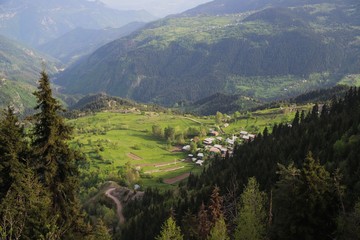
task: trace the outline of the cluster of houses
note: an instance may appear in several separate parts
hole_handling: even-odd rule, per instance
[[[224,157],[228,154],[231,156],[233,152],[234,146],[236,141],[240,140],[244,142],[250,142],[254,140],[256,136],[255,134],[252,134],[245,131],[240,132],[239,136],[232,135],[234,136],[225,139],[219,135],[217,131],[210,129],[210,137],[205,138],[202,142],[205,148],[198,148],[197,154],[188,154],[188,159],[198,165],[202,166],[204,162],[204,156],[205,158],[204,152],[209,153],[210,157],[218,154]],[[190,145],[186,145],[181,149],[184,151],[189,152],[191,148]]]

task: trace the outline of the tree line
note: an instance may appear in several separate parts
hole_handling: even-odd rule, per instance
[[[65,124],[64,118],[60,114],[63,110],[60,104],[52,95],[48,76],[43,70],[39,83],[38,90],[33,94],[37,97],[36,113],[29,117],[30,126],[25,128],[13,111],[10,107],[2,113],[0,124],[0,239],[98,239],[97,235],[109,236],[107,230],[101,222],[96,222],[93,227],[82,210],[78,197],[79,185],[79,173],[78,166],[82,160],[81,154],[71,149],[68,144],[68,140],[71,139],[71,128]]]
[[[272,131],[266,129],[252,142],[236,146],[233,155],[215,159],[212,163],[200,176],[190,175],[187,183],[179,185],[179,190],[165,194],[150,192],[147,197],[150,201],[129,204],[125,213],[130,221],[123,228],[120,235],[123,239],[136,235],[137,239],[152,239],[166,235],[168,228],[176,229],[171,221],[175,222],[180,229],[180,239],[211,239],[211,232],[215,224],[210,222],[213,186],[217,186],[223,199],[221,207],[227,232],[221,235],[235,239],[359,239],[360,233],[360,121],[360,89],[352,88],[340,99],[333,97],[330,104],[317,105],[309,112],[297,112],[292,122],[275,125]],[[135,231],[148,222],[152,222],[148,226],[147,235]]]

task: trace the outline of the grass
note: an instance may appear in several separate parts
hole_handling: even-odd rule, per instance
[[[306,78],[302,78],[295,76],[291,75],[287,76],[282,76],[270,77],[272,76],[246,77],[234,75],[227,78],[225,90],[233,94],[240,93],[254,98],[268,101],[283,98],[288,98],[318,88],[322,87],[326,87],[334,85],[336,81],[330,74],[325,72],[323,73],[315,73]]]
[[[143,184],[149,186],[154,186],[163,185],[158,182],[159,177],[165,179],[179,175],[190,171],[194,168],[194,164],[179,161],[188,155],[183,152],[172,152],[173,147],[168,145],[165,140],[156,138],[152,135],[152,126],[156,124],[164,128],[168,126],[173,126],[179,132],[183,132],[189,127],[201,127],[198,121],[205,125],[210,125],[212,120],[196,118],[196,121],[179,116],[162,113],[151,113],[143,115],[135,113],[124,114],[114,113],[99,113],[95,115],[69,121],[70,125],[74,126],[75,132],[75,137],[72,143],[74,146],[80,144],[82,150],[91,158],[90,170],[95,170],[99,169],[103,172],[117,172],[118,168],[127,162],[131,162],[132,166],[139,166],[144,172],[159,171],[151,174],[154,178],[143,180]],[[139,156],[137,160],[132,158],[129,153]],[[175,171],[166,171],[173,168],[182,168]],[[165,165],[163,166],[153,166],[155,165]]]
[[[313,106],[313,104],[307,104],[309,105],[297,106],[286,106],[279,108],[275,108],[256,111],[240,117],[241,118],[229,125],[229,127],[223,129],[226,134],[234,134],[239,133],[239,130],[245,130],[250,132],[255,133],[261,132],[267,127],[270,132],[272,128],[275,124],[284,123],[291,123],[295,115],[296,111],[300,112],[303,110],[307,113]]]
[[[348,75],[343,78],[338,84],[343,85],[353,86],[360,87],[360,74],[350,74],[352,75]]]
[[[204,126],[208,128],[215,128],[214,117],[187,117],[165,113],[148,113],[144,114],[136,113],[129,113],[125,114],[121,113],[104,112],[77,119],[69,120],[69,124],[73,126],[75,131],[75,137],[71,144],[75,147],[79,147],[87,155],[90,160],[90,171],[99,172],[104,175],[116,175],[119,168],[129,162],[140,169],[150,177],[141,178],[141,185],[145,187],[157,187],[163,190],[170,189],[176,184],[170,185],[163,183],[162,180],[175,177],[185,173],[190,172],[197,174],[202,172],[203,168],[194,164],[181,160],[186,158],[188,153],[180,152],[174,152],[174,147],[170,145],[163,139],[156,138],[152,134],[152,125],[159,125],[163,128],[170,126],[175,128],[177,132],[184,132],[187,128]],[[291,122],[295,114],[296,110],[303,110],[307,111],[311,109],[312,104],[302,106],[285,106],[281,108],[268,109],[257,111],[243,115],[237,120],[231,123],[227,128],[223,128],[225,133],[224,138],[233,134],[237,134],[242,130],[246,130],[253,133],[261,132],[266,126],[270,130],[275,123],[286,122]]]

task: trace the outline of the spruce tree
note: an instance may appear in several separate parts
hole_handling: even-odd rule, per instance
[[[217,220],[211,230],[209,236],[207,240],[228,240],[230,239],[227,232],[227,229],[224,217],[221,215]]]
[[[175,221],[174,221],[173,217],[169,217],[163,225],[162,228],[160,235],[155,239],[158,240],[181,240],[183,239],[183,235],[181,233],[180,227],[177,226]]]
[[[48,210],[50,199],[38,181],[32,170],[29,166],[29,151],[23,130],[20,126],[18,118],[13,113],[12,109],[8,108],[1,120],[0,131],[0,165],[1,171],[0,175],[1,183],[0,214],[0,224],[2,231],[1,236],[5,239],[38,239],[46,236],[49,231],[49,224],[51,224],[51,220],[49,217]]]
[[[207,210],[204,203],[203,202],[198,213],[198,235],[199,239],[206,239],[210,231],[210,224]]]
[[[33,117],[35,121],[33,136],[32,148],[34,153],[34,161],[33,163],[41,182],[50,193],[51,199],[51,213],[57,217],[58,237],[65,236],[70,237],[71,233],[81,231],[81,217],[79,203],[77,196],[79,185],[78,181],[79,173],[76,163],[80,155],[75,151],[69,148],[67,141],[71,138],[71,128],[65,124],[64,118],[59,114],[63,109],[59,103],[53,96],[48,75],[43,71],[40,78],[38,89],[34,94],[37,99],[37,106],[34,108],[39,111]]]
[[[266,234],[266,214],[265,209],[266,197],[265,193],[261,192],[259,189],[259,185],[254,177],[248,179],[248,183],[241,195],[237,224],[237,227],[235,231],[235,239],[240,240],[244,239],[259,240],[264,239]]]

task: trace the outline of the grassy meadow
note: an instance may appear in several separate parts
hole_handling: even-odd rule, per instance
[[[141,114],[137,112],[131,113],[104,112],[76,119],[69,120],[69,124],[74,127],[74,139],[71,144],[76,148],[80,148],[85,153],[89,160],[88,172],[92,171],[97,172],[106,176],[111,175],[116,176],[119,169],[127,163],[129,163],[143,174],[139,183],[145,187],[157,187],[161,189],[167,189],[173,186],[162,182],[166,179],[173,178],[189,172],[198,173],[202,172],[202,167],[196,165],[190,162],[184,161],[188,153],[180,151],[181,146],[174,146],[170,144],[163,138],[158,138],[152,135],[152,125],[158,125],[164,128],[170,126],[175,128],[176,132],[184,132],[189,128],[199,128],[203,126],[207,128],[216,128],[214,116],[200,117],[177,115],[169,113],[156,113],[150,112]],[[291,122],[295,114],[296,110],[303,110],[308,111],[313,106],[309,104],[301,107],[294,106],[271,109],[267,109],[241,115],[237,120],[230,119],[229,126],[221,129],[225,132],[224,137],[239,133],[243,129],[253,133],[261,132],[266,126],[271,130],[274,123],[287,122]],[[189,139],[185,139],[185,143],[189,143]]]

